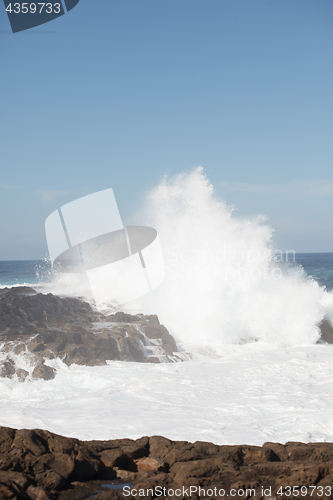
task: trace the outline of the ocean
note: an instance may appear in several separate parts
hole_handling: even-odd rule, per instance
[[[54,275],[50,261],[44,260],[10,261],[0,261],[0,287],[22,286],[22,285],[35,287],[37,285],[41,290],[45,284],[51,285]],[[325,287],[327,291],[333,290],[333,252],[327,253],[302,253],[288,254],[283,254],[283,262],[288,262],[289,267],[295,267],[302,266],[308,277],[317,281],[320,286]]]
[[[333,403],[333,347],[318,344],[283,346],[263,341],[234,344],[226,343],[222,348],[204,340],[201,345],[196,338],[194,343],[179,344],[194,354],[194,360],[182,363],[154,365],[135,363],[110,362],[104,367],[65,366],[58,358],[47,363],[57,369],[57,377],[51,381],[37,380],[25,383],[0,378],[0,425],[18,428],[43,428],[59,434],[82,439],[96,439],[137,438],[143,435],[163,435],[174,440],[209,441],[219,444],[262,444],[267,441],[285,442],[290,441],[333,441],[332,407]],[[27,285],[41,291],[51,291],[54,278],[48,261],[2,261],[0,265],[0,287]],[[296,254],[295,259],[289,266],[303,266],[307,276],[329,291],[333,289],[333,253],[316,254]]]
[[[0,261],[0,287],[23,286],[31,286],[40,285],[43,283],[51,281],[52,277],[52,265],[46,260],[28,260],[26,261]]]
[[[0,425],[21,428],[40,428],[81,439],[97,439],[136,438],[146,435],[162,435],[174,440],[209,441],[219,444],[262,444],[267,441],[283,442],[290,441],[333,441],[333,344],[319,344],[321,320],[333,320],[333,253],[292,254],[272,251],[273,231],[264,218],[240,218],[216,195],[213,188],[199,168],[192,172],[164,181],[149,193],[146,205],[138,216],[138,222],[156,228],[159,234],[165,259],[166,277],[163,283],[151,293],[123,306],[124,310],[157,315],[176,340],[178,347],[192,354],[193,358],[186,362],[157,364],[111,361],[105,366],[67,366],[58,358],[47,360],[47,364],[57,370],[56,378],[49,381],[30,379],[22,384],[15,378],[0,378]],[[31,286],[44,293],[51,292],[60,296],[78,296],[88,299],[89,294],[73,275],[56,275],[47,261],[0,261],[0,286]],[[17,357],[13,360],[31,372],[28,359]],[[0,362],[8,355],[0,348]]]

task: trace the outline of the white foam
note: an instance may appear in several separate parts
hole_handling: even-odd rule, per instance
[[[140,312],[158,314],[160,319],[180,342],[240,343],[258,340],[280,345],[304,345],[316,343],[320,335],[319,325],[323,318],[333,319],[333,293],[328,293],[299,268],[284,267],[274,259],[273,231],[261,215],[253,219],[237,217],[227,205],[215,195],[213,187],[200,168],[196,168],[192,172],[165,179],[148,194],[145,207],[136,217],[135,224],[149,225],[157,229],[163,250],[166,267],[166,279],[156,290],[120,308],[129,312]],[[42,290],[62,296],[79,296],[92,301],[92,296],[87,280],[77,274],[58,274],[50,284],[43,284]],[[104,304],[106,313],[118,310],[119,304]]]
[[[333,376],[332,347],[321,345],[281,348],[263,342],[241,345],[225,345],[222,353],[208,347],[203,356],[197,354],[197,360],[181,363],[156,365],[113,361],[103,367],[86,367],[73,365],[69,368],[58,360],[45,362],[58,370],[55,379],[50,381],[36,380],[26,383],[0,378],[0,425],[22,428],[43,428],[63,435],[86,439],[137,438],[144,435],[162,435],[172,439],[193,441],[198,440],[211,441],[218,444],[262,444],[266,441],[333,441],[333,425],[331,415],[333,400]]]
[[[283,267],[275,260],[271,229],[262,217],[248,219],[237,217],[227,205],[216,197],[213,188],[200,167],[191,172],[166,179],[149,193],[144,213],[139,218],[158,230],[166,262],[167,274],[165,282],[153,293],[129,305],[142,311],[158,314],[161,320],[179,340],[187,342],[212,341],[216,343],[237,343],[255,339],[281,345],[312,344],[319,338],[319,324],[324,317],[333,318],[333,293],[328,293],[313,280],[307,277],[301,268]]]
[[[158,314],[161,321],[183,343],[183,349],[195,353],[195,361],[157,365],[120,362],[111,362],[105,367],[67,366],[57,359],[45,362],[58,370],[55,380],[19,383],[17,379],[0,379],[0,426],[43,428],[65,435],[86,439],[107,439],[158,434],[174,439],[211,441],[220,444],[261,444],[266,441],[333,441],[331,410],[333,403],[333,379],[332,346],[314,345],[319,336],[318,325],[324,317],[333,318],[333,295],[328,293],[300,269],[282,269],[274,259],[272,231],[262,218],[248,219],[236,217],[226,205],[215,196],[213,188],[200,168],[190,173],[166,179],[149,194],[145,211],[139,215],[136,223],[150,225],[158,230],[166,261],[167,277],[163,285],[141,300],[127,305],[127,310]],[[61,295],[80,295],[89,299],[84,283],[76,283],[77,276],[64,275],[43,289]]]

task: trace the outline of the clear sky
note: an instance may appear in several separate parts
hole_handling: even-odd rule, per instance
[[[72,11],[54,21],[24,32],[12,34],[3,3],[0,4],[0,185],[1,215],[0,260],[45,258],[47,250],[44,227],[45,218],[62,204],[99,190],[112,187],[124,220],[135,210],[145,192],[157,183],[167,171],[172,175],[201,165],[222,198],[236,207],[239,215],[265,214],[274,228],[276,245],[283,250],[292,249],[301,252],[333,252],[333,1],[329,0],[81,0]]]

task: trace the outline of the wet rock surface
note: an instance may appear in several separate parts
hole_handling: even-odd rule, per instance
[[[219,446],[205,442],[192,443],[172,441],[161,436],[145,437],[136,440],[124,439],[105,441],[81,441],[77,439],[63,437],[44,430],[17,430],[0,426],[0,500],[14,499],[37,500],[81,500],[89,498],[100,500],[141,497],[150,498],[190,498],[188,487],[192,487],[191,498],[297,498],[333,498],[330,488],[333,483],[333,443],[266,443],[262,446]],[[136,490],[137,495],[124,495],[123,487],[126,483]],[[288,495],[289,489],[297,486],[300,494]],[[211,493],[199,495],[199,487]],[[279,489],[287,494],[281,495],[277,493]],[[212,494],[215,488],[220,494]],[[177,495],[170,493],[177,489]],[[307,492],[304,487],[310,487]]]
[[[0,295],[0,354],[1,355],[0,376],[7,378],[17,377],[21,382],[28,378],[49,380],[53,379],[56,373],[54,369],[48,365],[48,361],[58,357],[68,365],[75,364],[91,366],[105,365],[107,360],[115,360],[145,362],[174,362],[186,359],[186,355],[178,352],[175,341],[166,328],[160,324],[157,315],[136,315],[120,312],[106,316],[97,312],[85,301],[73,298],[61,298],[51,294],[43,295],[28,287],[19,287],[10,289],[2,289]],[[26,360],[25,366],[20,366],[21,357]]]
[[[318,343],[327,343],[332,344],[333,342],[333,327],[331,323],[327,320],[326,319],[321,322],[320,327],[321,335],[320,339]]]

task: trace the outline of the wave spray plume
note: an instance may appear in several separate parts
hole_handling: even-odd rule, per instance
[[[215,195],[212,185],[199,167],[189,173],[177,175],[170,179],[166,178],[148,194],[144,211],[140,215],[140,220],[156,228],[160,236],[166,265],[166,280],[157,290],[130,305],[147,313],[157,313],[161,320],[179,340],[194,343],[237,343],[257,340],[286,346],[315,343],[320,336],[319,325],[324,318],[333,319],[333,295],[325,291],[318,283],[306,276],[302,268],[283,266],[276,260],[272,240],[272,230],[261,216],[251,219],[237,217],[229,207]]]

